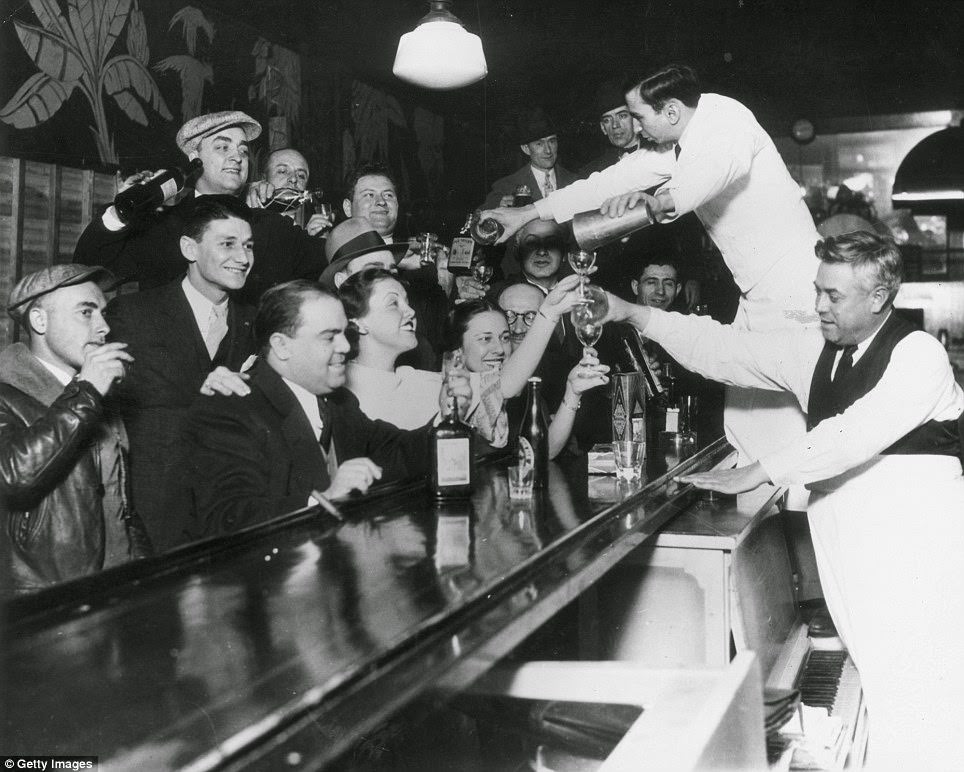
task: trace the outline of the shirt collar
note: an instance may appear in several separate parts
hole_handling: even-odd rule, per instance
[[[211,315],[211,311],[215,304],[199,292],[191,283],[186,275],[181,283],[182,289],[190,306],[198,328],[203,335],[207,331],[210,321]],[[227,299],[225,299],[224,303],[227,303]]]
[[[863,341],[857,344],[856,345],[856,349],[853,354],[853,362],[855,365],[867,350],[893,312],[892,308],[883,321],[871,335]]]
[[[290,388],[305,414],[308,419],[314,433],[316,440],[320,438],[322,424],[318,402],[318,396],[313,394],[300,385],[282,376],[282,380]]]
[[[38,357],[35,357],[57,380],[60,383],[65,386],[73,379],[75,374],[61,368]]]

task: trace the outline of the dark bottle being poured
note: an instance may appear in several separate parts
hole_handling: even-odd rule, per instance
[[[175,196],[186,184],[193,183],[200,175],[203,169],[203,165],[200,159],[192,159],[185,172],[177,168],[166,169],[146,181],[131,186],[116,195],[113,203],[118,219],[127,224],[136,219],[142,218]]]
[[[475,211],[469,216],[468,225],[468,231],[474,241],[481,245],[490,245],[496,243],[504,232],[504,227],[496,220],[491,218],[481,219],[479,211]]]
[[[548,480],[548,426],[540,394],[541,377],[532,377],[528,379],[525,405],[518,440],[518,462],[520,466],[527,466],[533,470],[533,487],[537,489],[546,488]]]

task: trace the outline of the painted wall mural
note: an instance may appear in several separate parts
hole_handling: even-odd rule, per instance
[[[8,23],[0,25],[0,153],[70,166],[102,168],[154,168],[179,156],[173,139],[181,123],[206,111],[244,109],[268,128],[270,117],[284,122],[286,138],[296,137],[301,104],[301,56],[265,38],[262,32],[245,25],[241,14],[224,14],[184,0],[0,0],[0,11]]]
[[[0,120],[19,129],[31,128],[54,117],[76,89],[84,96],[93,114],[94,125],[89,127],[93,134],[101,162],[114,165],[118,160],[112,131],[108,125],[104,102],[106,96],[113,99],[129,119],[143,126],[149,125],[145,105],[169,121],[172,115],[147,67],[150,54],[144,17],[136,0],[68,0],[66,17],[54,0],[29,0],[29,4],[39,22],[39,26],[14,19],[13,23],[20,42],[40,71],[29,77],[0,111]],[[110,55],[126,26],[126,52]]]
[[[254,169],[269,147],[297,146],[309,159],[313,187],[323,188],[333,202],[339,202],[345,177],[358,165],[374,161],[386,162],[396,173],[402,197],[413,205],[444,196],[443,153],[444,121],[440,115],[393,91],[390,83],[362,82],[340,62],[317,56],[304,57],[270,39],[270,31],[246,25],[243,11],[231,13],[211,9],[203,0],[0,0],[0,77],[0,155],[99,171],[155,169],[181,160],[173,138],[184,121],[206,112],[239,108],[262,122],[263,136],[255,145]]]

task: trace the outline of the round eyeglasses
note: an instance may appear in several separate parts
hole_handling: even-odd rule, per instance
[[[524,324],[528,327],[532,325],[537,315],[538,311],[528,311],[521,314],[507,310],[504,311],[507,321],[510,326],[514,324],[518,318],[522,318]]]

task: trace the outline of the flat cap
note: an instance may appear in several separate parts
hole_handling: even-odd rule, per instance
[[[14,287],[10,295],[6,311],[15,321],[20,322],[23,314],[31,302],[40,297],[63,287],[93,282],[106,291],[117,283],[114,275],[101,266],[90,266],[75,264],[58,264],[24,276]]]
[[[251,141],[260,136],[262,129],[261,124],[248,115],[240,111],[233,110],[206,114],[192,118],[182,125],[176,136],[176,142],[181,151],[186,155],[197,150],[202,139],[229,127],[238,127],[244,131],[247,141]]]

